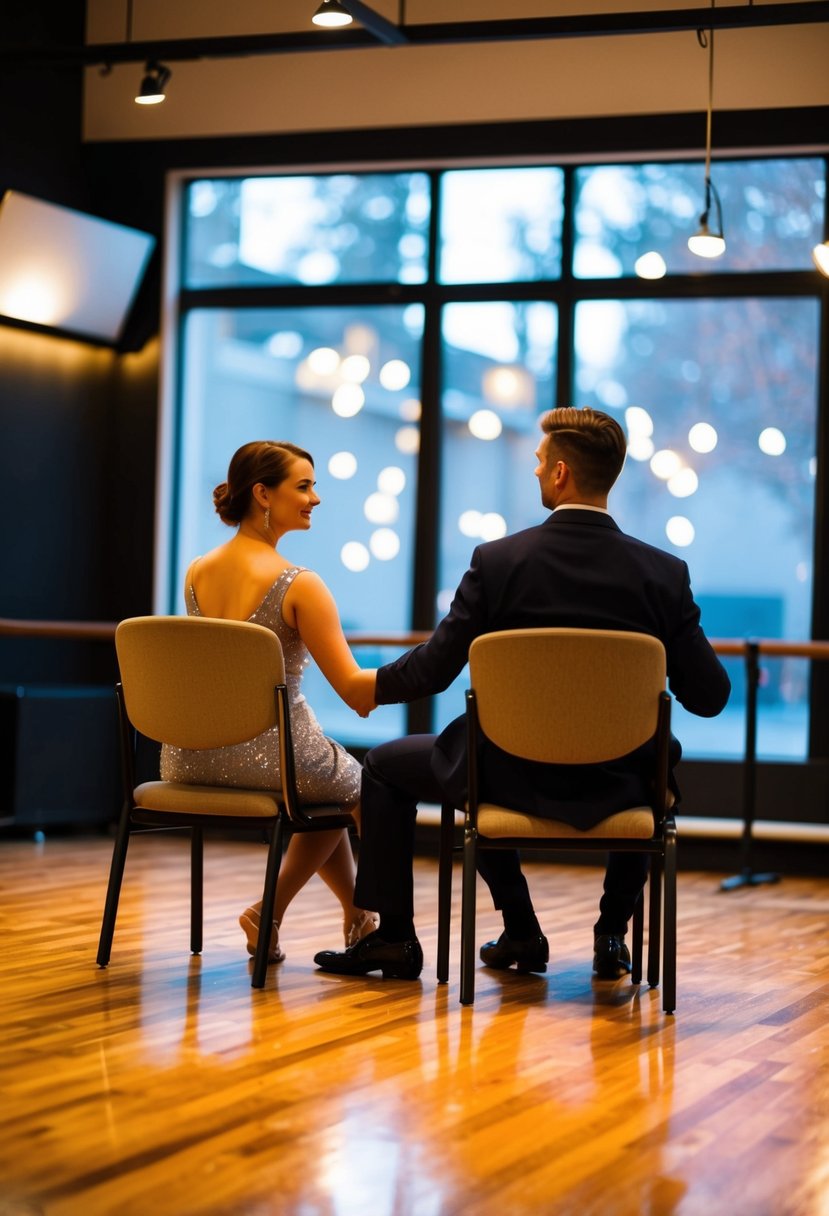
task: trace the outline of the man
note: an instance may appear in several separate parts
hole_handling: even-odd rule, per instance
[[[543,415],[536,471],[543,505],[553,512],[543,524],[476,548],[450,608],[429,640],[376,672],[375,703],[406,702],[443,691],[465,667],[471,642],[486,632],[529,627],[577,627],[642,632],[660,638],[666,649],[669,690],[688,711],[705,717],[717,715],[727,703],[731,682],[701,629],[685,562],[623,533],[607,511],[607,497],[622,468],[626,452],[625,432],[611,416],[589,409],[560,408]],[[422,952],[414,929],[412,864],[417,801],[464,803],[466,764],[464,719],[460,717],[439,736],[412,736],[374,748],[366,755],[362,785],[361,838],[355,904],[381,913],[378,930],[344,952],[323,951],[314,958],[319,967],[339,974],[363,975],[380,970],[384,977],[416,979],[422,968]],[[520,761],[485,743],[481,763],[481,790],[486,799],[586,828],[618,810],[646,801],[649,766],[640,751],[608,765],[560,767]],[[504,933],[479,951],[483,962],[492,968],[546,971],[549,947],[536,918],[517,854],[508,850],[479,853],[479,868],[504,919]],[[628,922],[647,877],[647,854],[610,853],[594,936],[594,970],[600,978],[615,978],[631,968],[625,939]],[[672,766],[679,759],[680,747],[674,740]]]

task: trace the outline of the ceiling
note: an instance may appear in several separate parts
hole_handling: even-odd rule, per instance
[[[0,45],[0,62],[43,61],[89,65],[128,63],[163,59],[170,62],[330,50],[351,50],[385,46],[436,46],[525,42],[609,36],[660,34],[699,29],[748,29],[829,22],[829,0],[786,0],[782,2],[731,4],[686,8],[666,7],[621,11],[582,11],[553,16],[532,16],[455,21],[408,21],[405,0],[398,0],[396,21],[361,0],[341,0],[358,24],[328,31],[311,25],[301,30],[207,36],[99,41],[80,46],[60,45]],[[127,35],[132,27],[133,0],[126,0]]]

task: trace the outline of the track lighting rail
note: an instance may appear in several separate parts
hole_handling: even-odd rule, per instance
[[[398,27],[379,19],[367,5],[349,4],[358,20],[357,9],[362,9],[366,23],[371,21],[375,29],[350,27],[334,31],[315,28],[297,32],[90,44],[86,46],[0,45],[0,63],[47,62],[69,66],[85,66],[227,58],[329,50],[349,50],[390,45],[395,39],[391,31],[398,31],[398,41],[412,46],[453,45],[493,42],[536,41],[570,38],[656,34],[702,29],[750,28],[829,23],[829,0],[795,0],[791,3],[728,5],[713,11],[708,7],[653,11],[613,12],[550,17],[402,25]]]

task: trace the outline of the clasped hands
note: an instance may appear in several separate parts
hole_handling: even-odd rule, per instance
[[[366,719],[377,706],[375,698],[376,669],[362,669],[350,680],[349,694],[347,699],[350,706],[360,716]]]

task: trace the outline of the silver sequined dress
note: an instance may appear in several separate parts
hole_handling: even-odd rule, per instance
[[[326,736],[301,691],[302,674],[309,661],[308,652],[297,631],[288,626],[282,615],[283,596],[302,568],[289,566],[282,572],[248,620],[273,630],[282,645],[290,705],[298,793],[301,803],[354,802],[359,798],[361,765],[337,743]],[[279,787],[278,731],[274,728],[248,742],[215,749],[193,750],[163,745],[161,759],[162,780],[199,784],[268,789]],[[191,584],[187,598],[188,615],[202,616]]]

